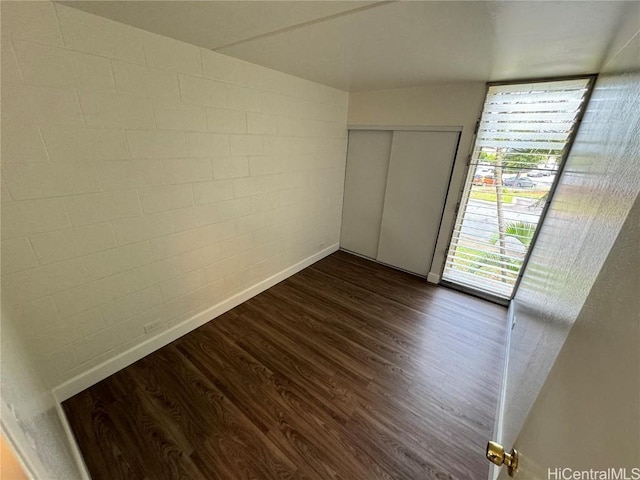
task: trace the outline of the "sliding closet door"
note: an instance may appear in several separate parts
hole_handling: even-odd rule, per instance
[[[449,183],[452,165],[458,142],[459,132],[395,131],[393,137],[377,256],[378,261],[424,276],[429,272]]]
[[[379,131],[351,130],[349,135],[341,238],[341,248],[372,258],[377,258],[378,244],[391,146],[392,131]]]

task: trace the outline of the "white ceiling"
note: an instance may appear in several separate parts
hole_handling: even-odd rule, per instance
[[[640,30],[640,1],[422,1],[374,2],[345,1],[147,1],[84,1],[62,2],[66,5],[301,77],[349,91],[412,86],[437,82],[505,80],[598,72],[623,20],[635,17]]]

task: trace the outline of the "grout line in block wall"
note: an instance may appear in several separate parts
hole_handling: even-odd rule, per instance
[[[201,76],[204,78],[206,78],[204,74],[205,71],[204,66],[204,60],[203,49],[200,47],[198,50],[200,58],[201,68]]]
[[[144,217],[145,215],[142,205],[139,189],[137,188],[135,189],[134,190],[136,195],[137,203],[138,208],[139,206],[140,217]],[[119,247],[130,244],[131,243],[127,243],[123,244],[118,241],[117,234],[116,237],[116,241]],[[146,239],[143,241],[149,242],[149,248],[151,248],[150,243],[150,239]],[[111,222],[115,230],[114,220],[111,221]],[[172,231],[174,230],[172,224]],[[156,238],[162,238],[160,237],[153,237]],[[133,218],[137,218],[135,217],[130,217]],[[134,242],[132,243],[136,243],[138,242]]]
[[[34,270],[40,267],[47,265],[48,264],[42,264],[33,245],[32,240],[30,235],[29,235],[24,238],[26,238],[30,248],[38,265],[38,266],[31,269],[24,270],[22,271]],[[20,272],[15,272],[18,273]]]
[[[118,89],[115,77],[115,73],[113,69],[113,59],[109,58],[108,61],[110,74],[113,85],[113,93],[117,95],[118,94],[122,94]]]
[[[121,92],[119,88],[115,78],[114,65],[113,63],[115,59],[108,57],[109,66],[114,83],[114,92],[117,96],[119,94],[123,94],[126,92]]]
[[[78,90],[74,88],[74,96],[76,101],[78,105],[79,111],[80,111],[83,123],[83,127],[88,127],[86,120],[84,111],[83,111]]]
[[[55,3],[51,1],[51,7],[52,5],[56,26],[56,27],[62,41],[63,46],[66,47],[67,45],[66,41],[62,32],[62,29],[58,14],[57,7]]]
[[[127,134],[127,129],[122,129],[122,131],[124,135],[126,148],[127,150],[127,159],[128,161],[132,161],[132,157],[131,150],[129,142],[129,137]]]
[[[1,183],[0,187],[6,194],[9,198],[9,202],[14,202],[15,200],[11,194],[4,180],[4,178],[2,175],[1,179]]]
[[[45,140],[44,135],[42,131],[42,127],[37,125],[36,129],[37,129],[40,140],[43,146],[49,163],[52,163],[52,160],[48,145],[47,144]]]
[[[18,71],[18,75],[20,79],[21,83],[26,84],[22,70],[15,48],[14,44],[14,40],[11,36],[10,39],[8,43],[9,45],[9,50],[10,50],[9,54],[13,56]]]
[[[139,40],[140,43],[142,48],[142,51],[144,59],[144,64],[146,67],[150,67],[150,65],[147,56],[147,50],[144,37],[140,37]],[[149,32],[144,31],[147,35]],[[162,68],[160,67],[152,67],[155,68]]]
[[[195,198],[195,193],[193,187],[193,183],[191,183],[189,184],[191,193],[192,207],[196,207],[197,206]]]
[[[58,314],[59,318],[62,319],[67,318],[63,316],[58,304],[55,300],[54,296],[60,292],[55,292],[43,298],[50,298],[52,303],[53,303],[55,309]]]
[[[64,229],[55,230],[54,232],[58,231],[63,231],[72,230],[78,228],[79,226],[74,225],[71,215],[69,213],[67,206],[67,202],[65,201],[67,197],[61,197],[61,201],[64,212],[67,218],[69,223],[69,227]],[[51,232],[42,232],[44,234],[49,233]],[[31,238],[30,235],[29,238]],[[53,262],[56,263],[58,262]]]

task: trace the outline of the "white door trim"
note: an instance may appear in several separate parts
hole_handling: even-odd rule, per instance
[[[359,125],[347,125],[347,129],[352,130],[379,130],[412,131],[421,131],[444,132],[462,132],[463,128],[462,126],[435,126],[413,125]]]

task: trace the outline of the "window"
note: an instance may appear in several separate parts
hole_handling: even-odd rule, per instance
[[[442,276],[443,282],[502,301],[510,299],[513,294],[547,204],[550,200],[562,163],[566,157],[593,83],[593,76],[576,79],[515,84],[489,85],[473,151],[471,156],[469,173],[463,192]]]

